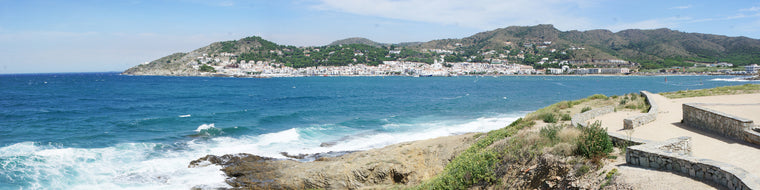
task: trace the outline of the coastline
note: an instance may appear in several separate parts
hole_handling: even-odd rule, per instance
[[[581,108],[609,105],[617,106],[615,110],[622,109],[620,113],[634,113],[641,110],[626,110],[633,101],[644,101],[644,98],[632,98],[639,95],[626,94],[622,96],[607,97],[594,95],[584,99],[560,102],[527,114],[503,129],[499,129],[485,133],[468,133],[399,143],[363,151],[350,152],[342,155],[317,158],[313,161],[303,162],[286,159],[274,159],[245,154],[216,156],[210,155],[191,162],[188,167],[204,167],[211,164],[221,165],[228,178],[227,183],[235,188],[301,189],[306,188],[347,189],[373,188],[378,189],[423,187],[442,187],[434,185],[439,178],[447,175],[449,165],[461,165],[462,159],[468,159],[474,147],[480,146],[485,151],[511,145],[512,141],[536,138],[531,135],[552,127],[554,122],[544,122],[539,119],[548,112],[573,113],[582,113]],[[558,154],[554,147],[550,149],[543,148],[532,159],[520,161],[520,156],[516,162],[502,166],[496,166],[493,171],[505,166],[510,169],[498,175],[496,180],[507,180],[500,183],[489,182],[485,184],[479,182],[463,187],[492,188],[549,188],[601,188],[605,186],[626,189],[661,187],[676,184],[686,189],[693,188],[718,188],[718,184],[700,181],[668,172],[653,172],[626,165],[626,156],[623,150],[616,148],[610,157],[597,161],[596,167],[592,166],[591,171],[580,172],[578,164],[585,165],[595,161],[581,159],[567,152]],[[483,147],[482,142],[491,138],[493,132],[508,130],[515,124],[519,125],[524,121],[536,122],[525,128],[518,128],[504,139],[491,141],[491,145]],[[659,185],[638,184],[639,180],[653,182]],[[624,106],[617,104],[618,100],[632,100]],[[479,157],[468,162],[488,162]],[[533,139],[525,142],[539,143],[542,141]],[[650,175],[658,175],[657,179],[645,178]],[[611,171],[623,171],[623,175]],[[563,119],[559,124],[570,122]],[[464,170],[473,169],[465,166]],[[505,186],[506,181],[512,183]]]
[[[519,119],[506,127],[487,132],[474,132],[392,144],[381,148],[350,152],[324,157],[317,155],[314,161],[296,161],[301,156],[314,156],[312,155],[299,155],[290,159],[274,159],[244,153],[221,155],[208,155],[191,162],[188,167],[192,168],[219,165],[228,178],[226,182],[234,188],[297,189],[311,188],[330,189],[366,189],[409,188],[427,183],[445,173],[447,165],[457,161],[461,154],[482,141],[490,139],[493,132],[508,129],[514,125],[522,126],[523,121]],[[549,187],[588,188],[604,183],[603,175],[597,175],[591,172],[578,176],[577,172],[578,164],[584,165],[592,163],[587,161],[573,163],[569,162],[575,156],[545,154],[536,159],[508,165],[510,172],[501,174],[509,178],[522,176],[511,188],[535,188],[547,184],[538,184],[531,182],[532,177],[558,186]],[[553,109],[569,102],[563,101],[526,114],[521,118],[536,122],[523,130],[515,131],[519,137],[527,133],[535,133],[540,129],[550,125],[537,118],[546,109]],[[594,100],[591,95],[588,99],[574,100],[580,104],[567,111],[580,113],[582,107],[597,107],[594,102],[601,101],[611,105],[617,101],[605,100]],[[489,148],[501,147],[510,141],[510,137],[493,143]],[[564,120],[558,123],[570,123]],[[527,173],[515,171],[532,171]]]
[[[129,76],[162,76],[185,77],[209,77],[232,78],[288,78],[311,77],[416,77],[423,78],[434,77],[432,78],[441,77],[491,77],[514,76],[534,76],[538,77],[555,76],[577,76],[581,77],[602,76],[735,76],[735,78],[749,78],[757,75],[752,75],[746,74],[742,75],[728,74],[714,74],[692,73],[677,73],[673,74],[669,73],[654,73],[632,74],[555,74],[511,74],[489,75],[473,75],[431,76],[425,76],[421,77],[417,75],[269,75],[261,76],[239,75],[216,74],[200,75],[166,75],[134,74],[128,74],[115,72],[120,75]]]

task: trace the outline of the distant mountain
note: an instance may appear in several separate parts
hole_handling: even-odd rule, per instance
[[[568,61],[579,66],[594,65],[597,60],[624,60],[640,64],[623,64],[627,66],[650,68],[657,68],[675,66],[687,66],[699,63],[728,62],[738,66],[760,62],[760,40],[743,37],[731,37],[710,34],[688,33],[667,29],[643,30],[634,29],[621,31],[616,33],[606,30],[572,31],[560,31],[551,25],[538,25],[536,26],[513,26],[482,32],[460,39],[443,39],[426,42],[414,42],[395,44],[380,43],[364,38],[351,38],[335,41],[326,46],[310,47],[300,47],[280,45],[255,36],[232,41],[216,42],[188,53],[177,53],[129,69],[123,74],[146,75],[199,75],[199,65],[225,66],[236,67],[239,61],[265,61],[295,67],[307,67],[329,65],[345,65],[358,63],[362,64],[375,65],[387,60],[399,60],[432,63],[443,54],[447,62],[467,61],[476,62],[492,62],[501,60],[513,63],[532,65],[538,68],[558,67],[558,61]],[[547,59],[549,64],[543,64]]]
[[[373,41],[366,38],[356,37],[352,37],[354,38],[348,38],[340,40],[335,41],[327,45],[329,46],[340,45],[357,44],[361,44],[373,46],[377,47],[386,46],[390,44],[386,44]]]
[[[743,37],[730,37],[717,35],[694,33],[686,33],[668,29],[644,30],[633,29],[621,31],[616,33],[606,30],[572,31],[563,32],[558,30],[551,25],[539,25],[527,27],[513,26],[479,33],[462,39],[451,39],[435,40],[418,45],[419,48],[454,49],[464,47],[477,50],[496,49],[507,46],[506,43],[512,42],[512,47],[521,46],[525,43],[538,44],[542,42],[551,42],[550,47],[557,49],[571,47],[583,47],[585,52],[574,52],[569,59],[578,60],[603,59],[622,59],[642,63],[646,66],[657,67],[675,65],[692,65],[691,62],[730,62],[739,65],[745,65],[753,63],[760,63],[760,40]],[[462,46],[455,46],[458,42]]]

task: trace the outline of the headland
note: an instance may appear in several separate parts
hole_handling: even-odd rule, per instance
[[[435,188],[485,188],[552,189],[556,188],[587,189],[607,188],[620,189],[649,189],[654,188],[701,189],[745,187],[753,187],[755,182],[746,180],[756,178],[760,164],[752,158],[760,154],[758,146],[699,129],[692,129],[679,123],[683,112],[679,111],[683,103],[701,103],[722,104],[737,103],[755,105],[760,93],[760,85],[742,85],[740,91],[728,91],[729,95],[674,99],[669,99],[657,94],[628,94],[617,96],[594,95],[581,100],[563,101],[529,114],[504,128],[485,133],[472,133],[397,144],[378,149],[350,153],[335,157],[322,157],[310,162],[301,162],[290,160],[278,160],[244,154],[203,157],[191,163],[189,167],[203,167],[209,164],[222,165],[228,177],[227,183],[236,188],[261,188],[290,189],[317,188],[340,189]],[[710,159],[728,164],[745,172],[738,177],[728,178],[728,183],[703,175],[717,176],[717,173],[702,172],[700,177],[673,171],[669,168],[652,168],[631,160],[633,155],[638,156],[641,149],[633,144],[620,143],[620,137],[640,140],[647,146],[669,142],[679,136],[688,136],[686,143],[689,156]],[[642,113],[655,111],[657,115],[655,120],[626,131],[623,127],[623,120]],[[589,148],[585,142],[603,142],[601,147]],[[602,137],[593,132],[603,128],[607,130]],[[705,93],[697,89],[695,94],[715,95],[717,93]],[[730,113],[734,108],[730,107],[717,108]],[[585,123],[583,127],[572,126],[574,122]],[[726,175],[738,175],[732,169]]]

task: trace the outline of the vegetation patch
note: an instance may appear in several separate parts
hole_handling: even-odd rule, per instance
[[[587,107],[582,108],[581,113],[583,113],[591,110],[592,108],[587,106]]]
[[[204,72],[216,72],[216,70],[212,67],[208,65],[204,64],[203,65],[199,67],[199,71]]]
[[[620,100],[625,99],[626,105],[643,102],[642,98],[632,98],[638,94],[629,94],[613,97],[598,94],[574,101],[562,101],[535,111],[516,121],[504,128],[486,133],[474,135],[478,140],[473,145],[451,161],[439,175],[421,184],[413,189],[466,189],[474,186],[500,188],[534,188],[531,183],[526,186],[514,186],[504,177],[514,175],[520,175],[520,171],[515,170],[514,166],[529,163],[535,164],[543,154],[549,154],[562,157],[571,157],[567,163],[573,166],[566,172],[573,172],[578,176],[582,176],[599,167],[601,159],[607,158],[612,151],[612,143],[607,135],[607,131],[597,122],[587,127],[578,127],[570,125],[563,121],[571,120],[570,114],[591,110],[590,105],[598,106],[615,105],[621,108],[625,105],[620,105]],[[536,121],[544,121],[547,125],[537,130],[521,130],[534,126]],[[574,108],[572,107],[586,103],[583,108]]]
[[[760,93],[760,84],[743,84],[745,85],[730,86],[718,87],[709,89],[691,90],[661,93],[659,94],[669,98],[674,99],[681,98],[696,97],[709,96],[724,95],[743,94]]]
[[[601,127],[601,121],[597,121],[592,124],[586,127],[579,126],[582,132],[582,134],[578,141],[578,148],[579,154],[587,158],[598,159],[606,157],[613,150],[613,146],[612,142],[607,133],[607,129]]]
[[[546,113],[540,116],[545,123],[556,123],[557,121],[557,120],[554,114],[550,113]]]
[[[590,96],[589,95],[588,99],[593,100],[600,99],[605,100],[609,98],[606,95],[602,94],[595,94]]]
[[[486,183],[488,184],[496,182],[496,176],[493,170],[495,166],[501,159],[502,153],[486,148],[491,145],[496,141],[500,140],[513,135],[521,129],[535,125],[535,122],[526,120],[520,118],[507,127],[489,132],[479,140],[449,163],[445,167],[443,172],[433,179],[417,187],[417,189],[464,189],[475,184]]]

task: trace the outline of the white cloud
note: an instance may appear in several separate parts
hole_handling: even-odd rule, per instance
[[[742,9],[738,10],[740,11],[745,12],[755,12],[760,11],[760,7],[753,6],[753,7]]]
[[[554,24],[561,29],[582,29],[591,27],[591,20],[576,14],[584,11],[584,8],[595,5],[595,0],[573,0],[569,1],[555,0],[471,0],[467,1],[455,0],[440,0],[436,1],[426,0],[353,0],[349,1],[337,0],[318,0],[318,4],[313,7],[318,10],[342,12],[367,16],[371,16],[403,20],[461,26],[480,29],[490,29],[516,25]]]
[[[680,6],[672,7],[669,9],[678,9],[680,10],[692,8],[692,5],[683,5],[685,6]]]

